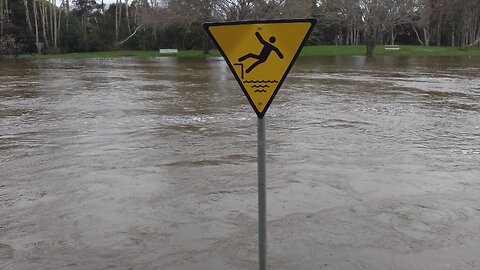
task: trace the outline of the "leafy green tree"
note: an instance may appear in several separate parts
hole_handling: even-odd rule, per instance
[[[60,45],[63,52],[80,52],[84,50],[83,41],[84,41],[82,33],[82,28],[81,24],[77,18],[73,13],[69,13],[66,19],[68,22],[68,27],[63,27],[61,30],[61,34],[62,38],[60,41]]]
[[[94,12],[102,9],[102,4],[98,4],[95,0],[72,0],[75,7],[73,11],[79,18],[81,23],[83,36],[85,42],[86,42],[88,33],[97,21]]]

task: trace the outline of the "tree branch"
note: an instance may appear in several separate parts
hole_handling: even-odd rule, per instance
[[[480,38],[479,38],[473,42],[466,47],[472,47],[477,45],[480,44]]]
[[[142,25],[137,26],[133,33],[127,37],[127,38],[122,41],[118,43],[118,47],[120,47],[122,45],[136,34],[138,30],[144,26],[144,24],[140,24]]]

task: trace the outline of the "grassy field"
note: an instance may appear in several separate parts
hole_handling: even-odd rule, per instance
[[[211,50],[209,54],[205,55],[202,51],[198,50],[179,51],[178,53],[174,54],[161,54],[157,51],[121,51],[112,51],[90,52],[75,53],[55,54],[33,55],[20,55],[19,58],[41,59],[46,58],[63,58],[72,59],[95,58],[105,58],[128,57],[137,57],[141,58],[154,57],[202,57],[221,56],[217,51]]]
[[[209,54],[204,54],[199,50],[190,50],[188,51],[181,51],[176,54],[162,55],[157,51],[109,51],[85,53],[72,53],[62,54],[40,55],[21,55],[20,58],[31,58],[35,59],[48,58],[102,58],[125,57],[167,57],[171,56],[180,57],[203,57],[220,56],[216,50],[211,50]],[[480,56],[480,47],[470,48],[466,50],[461,50],[455,47],[438,47],[430,46],[430,47],[406,45],[400,45],[400,50],[396,51],[391,51],[385,50],[383,44],[376,47],[374,55],[381,56],[468,56]],[[321,45],[319,46],[307,46],[303,48],[301,56],[365,56],[366,46],[345,46]]]
[[[430,47],[407,45],[400,45],[400,50],[396,51],[390,50],[385,50],[383,45],[378,45],[375,49],[374,55],[381,56],[480,56],[480,47],[471,48],[467,50],[461,50],[457,47],[444,47],[428,46]],[[360,56],[365,55],[366,50],[366,46],[305,46],[301,54],[303,56]]]

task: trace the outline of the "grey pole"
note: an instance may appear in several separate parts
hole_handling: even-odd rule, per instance
[[[259,256],[259,270],[266,270],[266,254],[267,250],[266,231],[266,118],[264,115],[263,118],[257,118],[257,134],[258,168],[258,214]]]

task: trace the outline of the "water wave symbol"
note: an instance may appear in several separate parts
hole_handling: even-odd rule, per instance
[[[249,80],[245,80],[245,81],[242,82],[245,83],[278,83],[278,81],[274,80],[254,80],[256,81],[252,80],[248,81]]]

